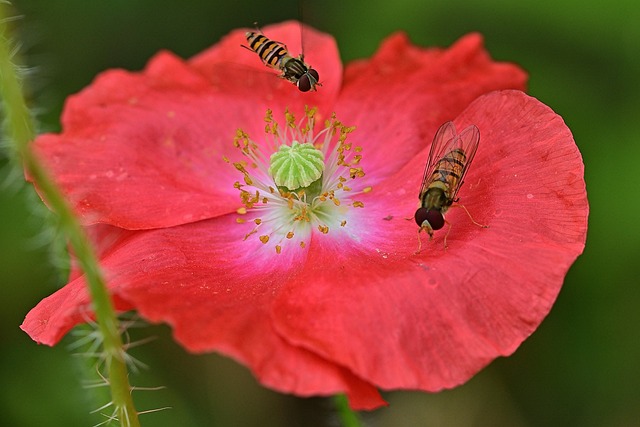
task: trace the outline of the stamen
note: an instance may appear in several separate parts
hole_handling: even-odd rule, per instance
[[[364,208],[364,202],[352,198],[358,194],[371,192],[373,187],[360,185],[360,180],[367,176],[360,165],[362,148],[352,144],[347,138],[356,128],[343,125],[334,114],[324,122],[325,126],[317,132],[315,128],[317,109],[305,107],[304,117],[299,122],[289,110],[285,111],[285,125],[282,129],[274,119],[272,111],[268,109],[265,115],[265,137],[261,143],[254,142],[243,130],[237,130],[233,143],[247,160],[232,162],[225,156],[225,161],[232,164],[235,169],[243,175],[243,180],[234,182],[233,187],[239,190],[243,206],[235,212],[240,215],[249,215],[251,219],[237,218],[237,224],[252,224],[253,228],[244,237],[245,241],[260,230],[258,238],[262,244],[275,247],[275,253],[280,254],[293,241],[304,249],[311,234],[315,232],[325,236],[331,231],[341,233],[341,229],[348,228],[347,221],[352,212],[351,208]]]

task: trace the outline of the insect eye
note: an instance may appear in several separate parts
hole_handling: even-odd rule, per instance
[[[434,230],[440,230],[444,225],[444,218],[441,212],[437,210],[429,210],[423,207],[421,207],[416,210],[415,215],[415,220],[418,226],[422,227],[426,220],[429,227]]]
[[[297,83],[298,89],[302,92],[306,92],[310,90],[311,88],[311,83],[308,75],[305,73],[299,78]]]
[[[319,80],[319,76],[318,72],[314,69],[309,68],[311,69],[308,70],[308,74],[310,74],[315,80],[317,83]]]

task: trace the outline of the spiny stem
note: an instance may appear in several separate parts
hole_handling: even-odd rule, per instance
[[[343,427],[362,427],[363,425],[357,413],[353,411],[350,407],[346,396],[342,394],[334,396],[335,405]]]
[[[132,427],[139,427],[138,414],[133,404],[124,355],[125,351],[119,331],[118,322],[94,251],[86,235],[60,191],[50,178],[30,147],[30,143],[35,137],[34,125],[22,94],[21,85],[11,58],[10,42],[6,38],[6,23],[10,20],[8,6],[5,2],[0,2],[0,90],[5,118],[4,129],[11,151],[11,157],[18,168],[22,165],[37,186],[48,205],[59,217],[60,225],[74,252],[85,275],[99,328],[102,334],[113,404],[117,410],[117,414],[121,426]]]

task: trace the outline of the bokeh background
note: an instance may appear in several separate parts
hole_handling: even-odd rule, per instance
[[[462,387],[437,394],[398,392],[385,394],[392,406],[365,415],[367,426],[640,426],[640,227],[637,213],[640,208],[640,7],[636,0],[602,2],[595,0],[539,0],[535,2],[500,0],[474,2],[451,0],[338,1],[288,0],[270,1],[144,0],[85,1],[18,0],[13,5],[23,18],[15,24],[23,63],[33,68],[27,89],[43,130],[58,131],[60,113],[65,97],[83,88],[101,71],[115,66],[138,71],[157,50],[168,49],[186,58],[211,45],[232,29],[302,17],[307,23],[336,36],[344,62],[372,55],[383,38],[398,30],[406,31],[414,43],[425,46],[447,46],[469,31],[481,31],[494,59],[518,63],[530,73],[529,93],[551,106],[569,124],[584,158],[591,211],[587,248],[571,269],[555,306],[536,333],[511,357],[497,360]],[[54,348],[38,346],[17,328],[30,308],[65,282],[50,247],[56,239],[43,234],[45,217],[33,212],[38,202],[29,186],[12,185],[6,153],[0,153],[0,169],[0,193],[0,382],[0,418],[5,426],[92,426],[104,420],[89,411],[106,403],[104,392],[85,389],[81,383],[92,375],[92,369],[68,347],[73,338]],[[142,416],[146,426],[338,426],[330,400],[294,398],[261,388],[246,369],[218,355],[189,355],[172,342],[166,326],[150,326],[134,333],[157,338],[134,350],[133,354],[149,366],[131,377],[134,385],[167,387],[135,395],[138,410],[172,406],[170,410]]]

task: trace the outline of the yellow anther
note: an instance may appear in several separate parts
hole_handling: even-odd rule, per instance
[[[335,112],[325,122],[325,128],[317,132],[315,125],[318,114],[316,108],[305,107],[303,117],[297,121],[292,111],[285,110],[284,132],[279,132],[279,125],[274,119],[272,110],[267,110],[264,119],[266,142],[258,145],[241,129],[237,130],[232,143],[243,153],[242,161],[224,156],[223,161],[230,164],[244,176],[232,184],[239,192],[243,207],[236,210],[238,216],[235,220],[238,224],[254,223],[246,226],[245,240],[255,234],[262,244],[273,246],[276,253],[280,254],[287,249],[286,244],[295,238],[301,248],[306,248],[307,243],[299,240],[301,235],[317,230],[322,234],[329,234],[329,228],[346,227],[347,223],[345,212],[351,208],[364,208],[364,202],[353,200],[349,181],[366,176],[360,164],[362,160],[362,147],[354,145],[347,137],[356,127],[346,126],[336,118]],[[295,145],[307,144],[310,153],[317,151],[322,154],[322,173],[318,176],[307,171],[305,162],[302,166],[291,164],[291,171],[300,169],[302,178],[290,178],[287,172],[289,158],[284,156],[277,180],[270,159],[270,153],[266,151],[277,147],[278,153],[284,145],[290,149]],[[358,192],[367,193],[373,188],[357,185]],[[298,180],[300,185],[283,185],[285,179],[291,181]],[[241,216],[248,214],[251,208],[260,215],[252,214],[250,219]],[[308,152],[293,152],[289,154],[295,157]],[[323,161],[332,161],[331,166]]]

